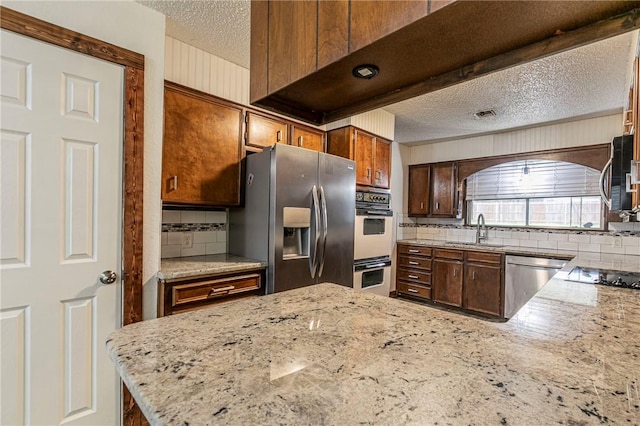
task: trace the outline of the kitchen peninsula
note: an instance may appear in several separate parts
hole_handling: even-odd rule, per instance
[[[130,325],[112,333],[106,348],[118,371],[152,425],[261,424],[561,424],[640,423],[640,291],[563,281],[561,271],[507,323],[493,322],[329,284],[317,285]],[[563,271],[569,270],[577,263],[575,259]]]

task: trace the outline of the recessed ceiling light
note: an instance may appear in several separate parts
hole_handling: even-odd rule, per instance
[[[495,116],[496,116],[496,112],[493,110],[487,110],[483,111],[479,111],[473,114],[475,118],[479,119],[484,118]]]
[[[374,77],[379,73],[379,69],[377,66],[369,64],[360,65],[355,67],[352,72],[353,76],[357,78],[366,79],[370,79]]]

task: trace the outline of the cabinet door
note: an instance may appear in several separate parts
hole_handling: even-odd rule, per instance
[[[383,139],[379,138],[375,138],[374,174],[374,186],[389,189],[389,183],[391,164],[391,144]]]
[[[429,206],[430,170],[430,165],[421,165],[419,166],[410,166],[409,169],[408,209],[409,215],[414,215],[419,216],[429,214]]]
[[[273,117],[269,117],[251,112],[247,112],[246,120],[247,124],[246,145],[262,148],[272,146],[277,143],[281,143],[288,144],[288,123]]]
[[[291,143],[292,145],[316,151],[320,152],[324,152],[324,131],[314,129],[297,125],[291,125],[291,136],[292,134]]]
[[[165,88],[164,109],[164,128],[161,193],[163,202],[168,203],[225,206],[237,206],[240,202],[240,182],[242,109],[222,103],[212,96],[181,86],[167,83]]]
[[[440,259],[434,259],[432,269],[432,296],[434,301],[458,307],[462,307],[463,264],[461,261],[452,261]]]
[[[356,175],[356,183],[362,185],[373,186],[373,159],[375,138],[372,136],[354,129],[355,149]]]
[[[473,264],[465,264],[463,296],[463,307],[470,310],[497,316],[501,316],[502,299],[501,298],[501,281],[502,275],[500,266],[479,265]]]
[[[449,163],[439,163],[431,165],[431,177],[432,193],[430,212],[432,216],[452,217],[456,217],[457,211],[456,174],[456,165],[453,161]]]

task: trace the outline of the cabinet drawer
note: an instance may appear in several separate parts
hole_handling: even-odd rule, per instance
[[[488,253],[484,252],[468,251],[466,254],[466,259],[468,262],[481,263],[500,264],[502,260],[502,254],[498,253]]]
[[[414,268],[429,270],[431,270],[431,258],[417,257],[399,256],[399,266],[411,269]]]
[[[396,289],[397,293],[409,295],[426,299],[431,300],[431,288],[421,286],[403,282],[397,282]]]
[[[457,260],[463,260],[464,255],[463,251],[443,249],[434,249],[434,257],[441,258]]]
[[[403,255],[418,256],[431,256],[432,252],[432,248],[428,247],[413,245],[398,245],[398,252]]]
[[[397,274],[397,279],[399,280],[410,281],[418,283],[425,285],[430,285],[431,281],[431,274],[427,272],[418,271],[416,270],[398,269]]]
[[[256,290],[261,287],[261,278],[260,274],[248,274],[235,277],[215,279],[188,284],[180,284],[172,286],[172,307],[179,307],[186,304],[214,299],[221,297]]]

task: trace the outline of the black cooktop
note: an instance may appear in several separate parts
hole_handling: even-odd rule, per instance
[[[598,284],[616,287],[634,289],[640,290],[640,272],[619,271],[593,268],[575,267],[570,272],[567,280],[594,284]]]

